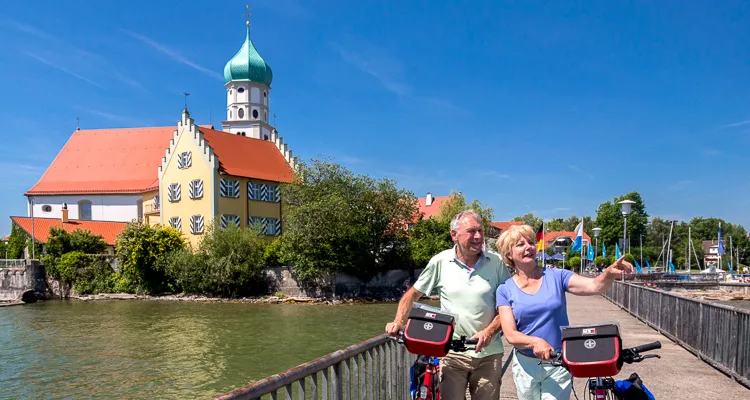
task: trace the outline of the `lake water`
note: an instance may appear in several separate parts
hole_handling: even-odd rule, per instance
[[[206,399],[380,334],[395,314],[396,304],[353,304],[331,305],[212,303],[161,301],[74,301],[52,301],[20,306],[0,308],[0,398],[115,398]]]

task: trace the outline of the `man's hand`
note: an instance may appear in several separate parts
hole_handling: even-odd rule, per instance
[[[491,343],[492,337],[486,330],[481,330],[472,336],[471,339],[476,339],[478,340],[475,351],[478,352]]]
[[[387,324],[386,323],[385,332],[390,335],[395,336],[398,334],[399,330],[403,329],[403,325],[399,322],[395,321]]]
[[[633,273],[634,269],[633,265],[625,260],[625,256],[623,255],[607,268],[608,272],[616,276],[622,274],[623,272],[628,273]]]

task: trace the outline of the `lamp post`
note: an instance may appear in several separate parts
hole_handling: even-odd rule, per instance
[[[624,200],[619,202],[621,210],[624,220],[623,243],[623,252],[627,251],[626,250],[627,238],[627,217],[632,209],[632,205],[636,203],[631,200]],[[622,277],[623,282],[625,274],[623,270]]]
[[[598,250],[598,237],[602,229],[597,227],[592,229],[593,232],[595,237],[595,259],[597,258]]]
[[[35,260],[35,239],[34,212],[34,198],[30,196],[29,197],[29,198],[31,206],[31,217],[32,227],[31,238],[32,242],[31,251],[32,255],[31,260]]]

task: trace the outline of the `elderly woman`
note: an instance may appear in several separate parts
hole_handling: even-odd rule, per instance
[[[562,351],[561,327],[569,325],[566,304],[566,292],[576,295],[596,295],[604,292],[622,272],[632,272],[633,266],[622,257],[595,278],[587,278],[565,269],[543,269],[537,265],[536,256],[537,252],[535,233],[529,225],[509,227],[497,240],[496,246],[508,266],[516,269],[516,274],[497,288],[496,300],[504,337],[514,347],[512,368],[513,376],[519,399],[569,399],[572,387],[572,377],[566,369],[545,364],[539,365],[539,360],[548,360],[550,350]]]

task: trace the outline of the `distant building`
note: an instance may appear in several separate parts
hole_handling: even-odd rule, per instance
[[[574,242],[576,238],[576,233],[573,231],[558,231],[554,232],[545,232],[544,235],[545,249],[552,247],[555,253],[562,253],[567,252]],[[582,239],[583,245],[585,246],[591,243],[589,236],[584,231]]]
[[[30,233],[29,216],[40,222],[33,229],[35,238],[41,242],[52,225],[106,228],[92,221],[108,222],[109,230],[131,221],[167,225],[181,231],[193,245],[199,243],[209,224],[218,219],[222,227],[233,223],[240,226],[259,225],[266,235],[275,236],[282,232],[279,184],[293,181],[297,161],[269,119],[270,88],[273,77],[270,67],[259,55],[250,39],[250,29],[248,24],[245,40],[240,50],[225,64],[226,120],[221,121],[222,132],[209,125],[197,125],[186,108],[175,126],[135,128],[76,130],[37,183],[25,193],[28,199],[28,217],[12,217],[15,224]],[[63,215],[63,205],[68,209],[70,219]]]
[[[525,223],[521,221],[494,221],[490,223],[490,228],[488,232],[485,233],[487,237],[496,239],[506,230],[511,226],[518,225],[524,225]]]
[[[439,215],[441,206],[454,198],[456,196],[433,196],[431,192],[427,192],[426,196],[421,198],[416,198],[417,206],[417,212],[412,221],[408,226],[409,229],[413,228],[414,223],[415,223],[421,219],[427,219]]]
[[[704,255],[704,265],[707,269],[710,265],[718,266],[719,260],[719,244],[718,240],[703,240],[702,244]]]

